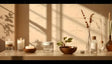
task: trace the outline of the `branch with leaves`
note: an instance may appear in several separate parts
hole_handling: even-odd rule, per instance
[[[69,38],[65,37],[62,39],[64,40],[57,43],[58,46],[62,46],[65,47],[65,44],[68,43],[72,42],[72,39],[74,38]]]

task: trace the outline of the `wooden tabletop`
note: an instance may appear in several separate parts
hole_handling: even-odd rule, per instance
[[[95,54],[85,53],[83,54],[79,52],[78,51],[72,54],[63,54],[63,53],[59,51],[57,52],[58,51],[52,52],[47,52],[40,50],[38,50],[34,53],[26,53],[23,51],[8,51],[4,50],[6,51],[0,52],[0,60],[112,60],[112,52],[102,52]]]

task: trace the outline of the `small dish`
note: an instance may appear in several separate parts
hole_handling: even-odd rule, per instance
[[[25,49],[23,50],[27,53],[35,53],[36,49],[36,48],[32,49]]]

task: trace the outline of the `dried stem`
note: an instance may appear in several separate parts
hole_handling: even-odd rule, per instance
[[[108,19],[109,25],[109,35],[111,35],[111,15],[109,11],[108,15]]]
[[[93,12],[90,16],[89,23],[87,21],[84,13],[83,10],[81,10],[83,17],[85,20],[86,25],[88,29],[88,34],[89,32],[88,37],[88,41],[87,46],[87,50],[89,50],[89,43],[91,40],[90,27],[93,20],[92,19],[92,18],[94,14]]]
[[[89,22],[92,23],[92,18],[94,14],[93,12],[90,16],[90,18]]]
[[[84,13],[82,9],[81,11],[84,19],[85,19],[86,27],[89,28],[89,25],[87,21]]]

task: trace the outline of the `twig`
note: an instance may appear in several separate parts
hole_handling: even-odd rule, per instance
[[[84,19],[85,19],[86,27],[89,28],[89,25],[87,21],[84,13],[82,9],[81,11]]]

